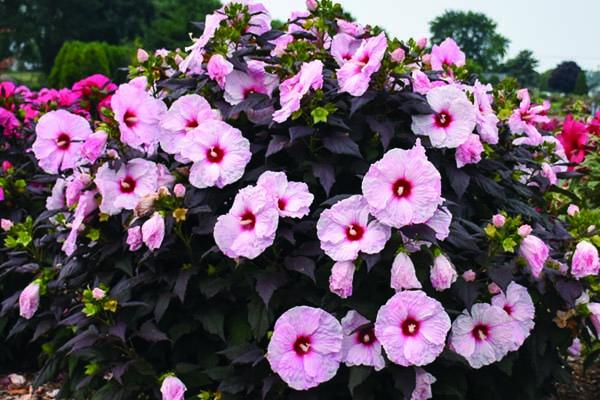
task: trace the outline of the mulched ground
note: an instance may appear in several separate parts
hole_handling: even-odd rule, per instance
[[[557,385],[558,394],[553,400],[600,400],[600,362],[588,369],[584,374],[581,360],[576,360],[571,363],[574,372],[572,384],[564,385]],[[41,387],[34,391],[31,385],[32,376],[26,375],[11,374],[7,376],[0,376],[0,400],[51,400],[55,399],[58,392],[59,384],[49,384]]]

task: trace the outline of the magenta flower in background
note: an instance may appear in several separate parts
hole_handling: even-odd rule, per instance
[[[375,336],[374,327],[372,323],[356,311],[350,310],[341,321],[342,328],[344,336],[342,344],[342,361],[348,366],[372,366],[377,372],[385,367],[385,361],[382,354],[381,345]]]
[[[217,245],[224,254],[231,258],[245,257],[253,260],[274,242],[279,217],[277,207],[268,194],[262,187],[248,186],[239,191],[235,198],[230,211],[226,214],[219,217],[214,228],[214,237]]]
[[[103,131],[97,131],[88,136],[81,148],[81,154],[84,159],[93,164],[104,152],[106,148],[106,144],[108,139],[107,133]]]
[[[329,279],[329,290],[333,293],[344,299],[349,297],[352,295],[353,283],[353,278],[356,268],[353,261],[337,261],[332,267]]]
[[[483,153],[484,149],[480,139],[479,135],[475,134],[470,134],[465,142],[457,147],[455,155],[456,162],[457,168],[461,168],[468,164],[475,164],[481,161],[481,154]]]
[[[453,322],[449,342],[450,348],[465,358],[471,367],[477,369],[501,360],[510,350],[514,344],[514,334],[515,326],[512,319],[502,308],[488,304],[473,304],[470,313],[466,310]]]
[[[2,187],[0,187],[0,201],[4,201],[5,199],[4,188]]]
[[[458,279],[458,275],[454,267],[446,256],[442,255],[439,255],[434,258],[433,264],[430,271],[430,280],[432,285],[436,291],[442,291],[450,288],[453,283]]]
[[[209,60],[207,66],[207,71],[210,78],[218,83],[219,87],[223,89],[225,85],[225,80],[228,75],[233,71],[233,65],[225,58],[220,54],[214,54]]]
[[[163,381],[160,389],[162,396],[162,400],[184,400],[187,389],[181,380],[174,376],[167,376]]]
[[[546,123],[550,121],[546,114],[550,108],[550,104],[547,100],[541,105],[532,105],[528,89],[522,89],[517,92],[517,96],[521,101],[519,108],[514,111],[508,122],[512,134],[520,134],[524,133],[527,137],[523,140],[518,141],[514,144],[523,143],[533,145],[538,145],[542,143],[543,139],[537,128],[538,124]]]
[[[40,294],[40,287],[38,283],[32,282],[20,293],[19,298],[19,310],[20,316],[26,319],[31,319],[36,312],[39,306]]]
[[[446,206],[442,206],[444,207],[439,208],[434,212],[433,216],[426,221],[424,223],[435,231],[435,236],[437,240],[443,241],[449,236],[450,232],[450,227],[452,220],[452,215]]]
[[[411,128],[414,134],[428,136],[433,147],[442,148],[455,148],[466,142],[475,129],[476,123],[476,110],[473,104],[470,102],[465,93],[452,84],[433,88],[426,95],[428,103],[434,111],[434,114],[426,115],[413,115]]]
[[[3,136],[7,137],[12,135],[13,131],[20,127],[21,125],[20,121],[16,117],[12,112],[7,110],[0,106],[0,127],[4,128],[3,132]]]
[[[515,323],[516,328],[512,331],[513,339],[513,346],[508,350],[514,351],[521,347],[525,340],[529,335],[534,326],[535,311],[535,307],[531,298],[526,288],[512,281],[507,288],[506,293],[500,293],[491,298],[491,304],[503,309]]]
[[[371,165],[362,182],[362,191],[369,205],[371,213],[382,223],[397,228],[411,224],[423,223],[432,217],[442,201],[441,194],[441,177],[438,171],[427,158],[425,151],[418,139],[416,145],[410,150],[392,149],[385,153],[382,159]]]
[[[278,76],[264,71],[265,63],[261,61],[252,60],[247,62],[247,72],[235,70],[229,74],[225,83],[225,89],[224,98],[229,104],[234,105],[238,104],[247,98],[250,94],[255,93],[263,94],[271,97],[272,92],[279,84]]]
[[[585,240],[581,240],[577,245],[572,258],[571,269],[571,274],[577,279],[589,276],[594,276],[600,274],[600,265],[598,251],[596,247],[591,243]]]
[[[404,252],[399,252],[394,259],[392,265],[390,286],[397,291],[408,289],[421,289],[422,286],[416,275],[415,267],[409,255]]]
[[[112,82],[109,78],[101,74],[94,74],[83,79],[73,84],[72,89],[75,92],[80,93],[81,97],[86,98],[90,98],[93,94],[98,92],[109,93],[117,89],[117,85]]]
[[[339,201],[330,208],[322,212],[317,223],[317,235],[321,243],[321,247],[327,255],[336,261],[350,261],[355,260],[361,251],[368,254],[379,253],[385,246],[391,235],[391,229],[375,220],[369,221],[369,213],[368,204],[365,198],[359,195],[354,195]]]
[[[519,249],[520,255],[524,257],[530,268],[532,274],[535,278],[539,278],[549,254],[549,248],[541,239],[529,233],[522,241]]]
[[[337,76],[340,89],[340,92],[346,92],[354,96],[361,96],[367,91],[370,81],[372,75],[379,70],[384,55],[387,47],[387,39],[384,33],[380,33],[378,36],[362,40],[361,44],[352,56],[352,58],[342,65],[337,71]]]
[[[32,146],[33,151],[38,161],[39,166],[46,172],[50,174],[54,174],[67,169],[71,169],[79,165],[83,143],[92,133],[88,121],[82,117],[68,112],[64,110],[49,111],[41,117],[36,126],[36,139]]]
[[[276,373],[292,388],[296,390],[306,390],[314,387],[333,378],[338,370],[341,357],[343,338],[342,326],[334,317],[321,309],[304,306],[299,306],[291,309],[282,314],[276,322],[268,348],[266,357],[270,364],[272,370]]]
[[[431,386],[437,381],[435,377],[421,368],[416,368],[416,380],[415,387],[411,395],[410,400],[427,400],[433,398]]]
[[[379,309],[375,325],[375,335],[382,345],[388,357],[392,362],[404,366],[416,365],[420,366],[432,363],[443,350],[448,332],[451,326],[449,317],[444,310],[443,306],[436,300],[427,296],[423,291],[399,291]]]
[[[142,240],[145,245],[152,251],[158,249],[161,245],[164,238],[165,232],[165,223],[164,219],[160,213],[156,212],[148,220],[144,222],[141,228]]]
[[[322,69],[323,71],[323,63],[319,60],[315,60],[302,65],[299,73],[281,83],[280,88],[280,97],[281,109],[273,112],[273,120],[280,123],[285,121],[296,111],[300,109],[300,103],[303,97],[307,94],[310,89],[316,90],[322,88],[323,82]]]
[[[563,127],[561,133],[556,136],[556,137],[561,143],[568,158],[569,162],[576,163],[580,163],[584,161],[586,154],[586,148],[589,138],[589,132],[585,123],[575,120],[572,115],[568,114],[563,123]]]
[[[267,193],[273,197],[273,200],[277,205],[280,217],[302,218],[310,213],[310,206],[314,199],[314,195],[309,192],[308,185],[303,182],[296,182],[288,181],[285,172],[280,172],[266,171],[257,179],[257,186],[264,188]]]
[[[454,40],[450,38],[446,38],[440,45],[433,45],[432,49],[430,62],[432,70],[436,71],[439,70],[443,70],[445,66],[465,66],[465,53],[461,51],[461,50]]]
[[[238,180],[242,177],[246,166],[250,161],[252,155],[250,151],[250,142],[242,136],[241,131],[222,121],[216,120],[210,120],[203,123],[196,128],[188,132],[184,144],[180,149],[182,156],[194,162],[191,168],[189,178],[190,183],[197,188],[203,188],[215,186],[221,188]]]
[[[134,227],[130,227],[127,231],[127,237],[126,242],[129,247],[129,251],[136,251],[140,249],[143,243],[141,227],[139,225]]]
[[[163,130],[160,140],[160,144],[164,151],[170,154],[174,154],[179,155],[185,145],[184,139],[190,131],[198,127],[201,123],[211,120],[220,120],[221,118],[219,111],[213,110],[208,102],[202,96],[195,94],[191,94],[180,97],[176,100],[162,118],[160,125]]]
[[[140,199],[149,194],[155,193],[158,188],[158,174],[156,164],[146,160],[137,158],[126,163],[122,164],[118,171],[112,170],[107,163],[103,164],[98,170],[96,175],[95,182],[102,197],[102,201],[100,205],[100,211],[107,214],[112,215],[118,214],[122,209],[133,210],[138,203]]]
[[[590,313],[591,313],[589,317],[596,331],[596,336],[599,340],[600,338],[600,303],[591,302],[587,304],[587,307]]]
[[[344,65],[347,62],[352,59],[352,57],[361,44],[361,40],[357,39],[353,36],[346,33],[339,33],[334,36],[332,40],[330,52],[340,67]]]
[[[111,107],[114,113],[115,119],[119,123],[120,136],[120,140],[131,147],[151,154],[155,152],[159,140],[161,136],[161,129],[159,124],[166,110],[166,105],[159,99],[155,98],[146,92],[147,82],[145,77],[140,77],[120,86],[111,98]]]

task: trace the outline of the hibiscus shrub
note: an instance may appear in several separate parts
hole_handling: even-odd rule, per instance
[[[1,333],[10,349],[28,340],[40,347],[38,383],[62,378],[62,398],[126,399],[133,398],[267,399],[486,398],[540,399],[552,394],[554,382],[568,379],[567,354],[593,354],[600,314],[598,303],[598,256],[589,217],[561,206],[557,197],[572,194],[560,185],[573,176],[561,142],[544,131],[549,104],[533,104],[527,92],[506,81],[494,89],[468,74],[464,54],[451,38],[428,50],[426,40],[391,40],[381,29],[347,21],[340,6],[328,0],[310,1],[307,10],[294,13],[282,31],[271,30],[269,12],[259,3],[233,1],[205,18],[203,32],[185,52],[160,50],[153,55],[138,50],[138,64],[130,68],[131,80],[117,87],[96,75],[58,93],[52,102],[37,101],[42,94],[23,93],[25,104],[6,111],[4,130],[25,138],[18,162],[40,168],[36,176],[31,172],[28,195],[46,208],[15,204],[3,212]]]

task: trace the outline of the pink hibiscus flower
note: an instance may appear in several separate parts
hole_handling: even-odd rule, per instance
[[[340,92],[346,92],[354,96],[362,96],[368,89],[371,77],[381,67],[381,63],[387,47],[387,39],[384,33],[378,34],[378,36],[362,40],[360,45],[349,60],[340,67],[337,71],[337,76],[340,88]]]
[[[494,144],[498,143],[498,125],[499,120],[493,110],[492,105],[493,97],[491,84],[484,85],[477,80],[470,90],[473,94],[474,101],[476,112],[477,131],[484,143]]]
[[[98,169],[95,180],[96,185],[102,197],[102,201],[100,205],[101,212],[111,215],[118,214],[122,209],[133,210],[141,199],[145,196],[156,192],[158,188],[158,171],[155,163],[140,158],[136,158],[123,165],[116,171],[110,168],[107,162]]]
[[[361,365],[374,367],[376,371],[383,369],[385,362],[382,353],[381,345],[375,335],[373,324],[363,316],[354,310],[350,310],[341,321],[342,328],[344,335],[342,346],[342,360],[348,367]]]
[[[142,77],[133,80],[126,84],[121,84],[111,99],[111,107],[115,116],[115,120],[119,123],[120,137],[121,141],[131,147],[151,154],[155,152],[159,140],[161,136],[161,129],[159,124],[166,110],[166,105],[159,99],[155,98],[146,91],[146,79]]]
[[[513,346],[508,350],[513,351],[518,349],[529,335],[534,326],[535,307],[531,298],[526,288],[512,281],[507,288],[506,293],[501,293],[494,296],[491,300],[492,305],[502,308],[516,324],[517,329],[513,329]]]
[[[443,241],[449,236],[450,232],[450,227],[452,220],[452,215],[446,206],[436,209],[432,217],[428,219],[425,223],[427,225],[435,231],[435,236],[437,240]]]
[[[205,18],[204,29],[202,34],[199,38],[194,40],[194,43],[190,46],[184,49],[189,52],[188,56],[180,62],[178,66],[180,71],[184,73],[188,70],[193,73],[199,73],[203,70],[201,66],[203,59],[204,48],[209,41],[213,38],[222,21],[227,19],[227,16],[220,10],[211,14],[207,14]]]
[[[356,51],[361,45],[361,40],[354,37],[348,34],[344,33],[339,33],[333,37],[331,45],[331,54],[334,58],[340,67],[350,60],[351,60]]]
[[[254,259],[273,243],[278,225],[278,209],[263,187],[249,186],[240,190],[236,196],[229,212],[219,217],[214,228],[214,237],[217,245],[224,254],[231,258],[245,257],[249,259]]]
[[[419,93],[425,95],[432,89],[436,87],[445,86],[447,85],[446,82],[439,80],[431,81],[427,75],[423,72],[419,70],[414,70],[411,75],[412,79],[413,92]]]
[[[299,306],[291,309],[282,314],[276,322],[268,348],[266,357],[272,369],[276,373],[292,388],[296,390],[306,390],[314,387],[333,378],[338,370],[341,356],[343,337],[342,326],[334,317],[321,309],[304,306]]]
[[[225,80],[228,74],[230,74],[233,70],[233,65],[225,58],[220,54],[214,54],[210,59],[207,65],[207,71],[210,78],[218,83],[219,87],[223,89],[225,84]]]
[[[420,366],[428,364],[434,361],[444,348],[446,337],[451,325],[449,317],[440,302],[427,296],[424,291],[404,291],[397,293],[384,305],[379,309],[375,325],[375,335],[383,346],[388,357],[392,362],[404,366],[416,365]]]
[[[95,74],[87,77],[73,84],[72,89],[75,92],[79,93],[83,98],[88,99],[95,93],[108,93],[112,92],[117,89],[117,85],[112,82],[109,78],[101,74]]]
[[[427,400],[433,397],[431,385],[433,385],[437,380],[432,374],[428,373],[422,368],[416,368],[416,380],[415,387],[411,395],[411,400]]]
[[[586,154],[586,148],[589,138],[589,134],[587,126],[582,122],[575,120],[572,115],[568,114],[566,117],[563,124],[562,132],[558,135],[556,137],[561,143],[568,158],[569,162],[576,163],[578,164],[584,161]]]
[[[422,286],[416,275],[415,267],[409,255],[403,252],[399,252],[394,259],[391,271],[391,281],[390,286],[397,291],[409,289],[421,289]]]
[[[329,290],[333,293],[344,299],[349,297],[352,295],[353,287],[353,279],[356,268],[353,261],[338,261],[332,267],[329,279]]]
[[[434,45],[432,48],[430,61],[432,70],[436,71],[439,70],[443,70],[445,66],[461,66],[465,65],[465,53],[461,51],[459,47],[452,38],[447,38],[439,45]]]
[[[432,217],[442,201],[441,194],[441,177],[438,171],[426,157],[425,150],[418,139],[416,145],[410,150],[392,149],[385,153],[382,159],[371,165],[362,182],[362,191],[370,207],[371,213],[382,223],[397,228],[410,224],[423,223]]]
[[[475,164],[481,161],[481,155],[484,150],[484,148],[480,140],[480,136],[476,134],[470,134],[465,142],[458,146],[456,150],[455,157],[457,168],[461,168],[468,164]]]
[[[532,274],[535,278],[539,278],[549,254],[549,247],[540,239],[534,235],[528,234],[522,241],[519,250],[520,255],[525,258],[526,261],[530,268]]]
[[[251,159],[250,144],[248,140],[242,136],[241,131],[224,122],[217,120],[210,120],[204,122],[194,129],[188,132],[184,144],[180,148],[183,157],[194,162],[190,171],[189,182],[197,188],[203,188],[215,186],[221,188],[238,180],[242,177],[245,168]]]
[[[301,218],[307,215],[310,211],[310,206],[314,200],[314,195],[310,193],[307,184],[303,182],[296,182],[288,181],[285,172],[280,172],[266,171],[257,179],[257,186],[264,188],[266,192],[273,196],[273,199],[277,206],[280,217],[284,217]]]
[[[38,161],[40,167],[47,173],[54,174],[64,170],[71,169],[79,165],[81,154],[81,148],[86,138],[92,134],[88,121],[82,117],[68,112],[64,110],[58,110],[49,112],[41,117],[36,127],[36,139],[32,146],[32,149]]]
[[[502,308],[488,304],[473,304],[470,314],[466,309],[453,323],[449,341],[450,348],[465,358],[472,367],[477,369],[501,360],[510,350],[513,346],[515,325],[510,317]]]
[[[369,254],[379,253],[384,247],[391,235],[391,229],[375,220],[369,222],[369,213],[368,204],[364,197],[359,195],[355,195],[338,202],[329,209],[322,212],[317,223],[317,234],[324,252],[335,261],[351,261],[355,259],[360,251]]]
[[[164,151],[170,154],[180,154],[185,144],[184,139],[190,131],[197,127],[202,123],[209,120],[220,120],[221,116],[218,110],[213,110],[208,102],[202,96],[195,94],[181,96],[173,103],[162,119],[160,123],[163,132],[160,138],[160,144]]]
[[[596,276],[600,271],[600,265],[598,251],[594,245],[588,241],[582,240],[577,245],[572,258],[571,272],[574,277],[578,279],[588,276]]]
[[[322,88],[323,84],[323,75],[322,77],[323,63],[319,60],[314,61],[303,64],[298,74],[284,81],[280,86],[280,101],[282,108],[273,113],[273,117],[274,121],[281,123],[287,120],[291,114],[300,109],[300,103],[303,97],[307,94],[310,89],[316,90]]]
[[[433,147],[442,148],[455,148],[464,143],[468,140],[469,135],[473,133],[476,123],[476,110],[463,91],[452,85],[448,85],[433,88],[426,95],[429,104],[434,111],[434,114],[426,115],[414,115],[412,118],[412,124],[411,128],[414,134],[428,136]]]
[[[252,60],[247,62],[247,71],[243,72],[238,70],[234,70],[229,74],[225,83],[225,89],[224,98],[229,104],[234,105],[238,104],[247,98],[250,94],[255,93],[265,94],[270,97],[274,89],[279,85],[279,79],[275,74],[266,73],[264,69],[265,63],[261,61]]]
[[[514,111],[508,122],[512,134],[520,134],[524,133],[528,136],[524,140],[516,141],[515,144],[523,143],[535,146],[541,144],[543,141],[542,137],[537,128],[537,124],[546,123],[550,121],[546,114],[550,108],[550,102],[544,101],[543,105],[532,105],[528,89],[522,89],[517,92],[517,96],[521,101],[519,108]]]

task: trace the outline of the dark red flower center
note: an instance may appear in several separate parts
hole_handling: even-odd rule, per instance
[[[279,198],[277,203],[280,210],[285,210],[285,208],[287,204],[287,200],[283,198]]]
[[[214,146],[207,150],[206,156],[209,162],[216,163],[218,163],[222,161],[225,154],[224,150],[218,146]]]
[[[127,110],[124,115],[123,119],[125,124],[128,128],[132,128],[135,127],[138,121],[137,115],[132,111],[131,110]]]
[[[362,328],[356,333],[357,337],[357,339],[361,344],[366,345],[370,345],[374,343],[376,339],[376,337],[372,326],[369,326]]]
[[[69,135],[65,133],[60,133],[56,139],[56,143],[57,147],[61,150],[66,150],[70,147],[71,139]]]
[[[120,189],[122,193],[130,193],[134,191],[136,186],[136,182],[132,177],[128,176],[126,176],[120,183]]]
[[[482,324],[478,324],[473,328],[472,333],[472,334],[476,341],[483,341],[487,339],[489,334],[489,329],[487,325]]]
[[[404,335],[407,336],[414,336],[418,334],[420,325],[419,321],[418,321],[411,317],[408,317],[408,318],[404,320],[401,327]]]
[[[294,349],[297,354],[302,356],[310,352],[311,348],[311,341],[309,337],[303,336],[299,336],[296,340],[294,344]]]
[[[505,304],[503,308],[509,316],[510,314],[511,316],[513,309],[512,311],[512,307],[508,304]]]
[[[255,227],[256,221],[256,216],[250,211],[248,210],[244,212],[240,218],[240,224],[243,230],[251,230]]]
[[[444,128],[448,127],[452,122],[453,121],[452,117],[449,113],[445,111],[441,111],[435,115],[435,123],[437,127]]]
[[[351,241],[355,241],[359,240],[363,237],[364,233],[364,228],[358,224],[354,223],[349,225],[346,228],[346,233],[347,239]]]
[[[392,188],[394,195],[398,198],[408,197],[410,194],[412,190],[412,183],[404,178],[400,178],[394,183]]]
[[[197,127],[199,125],[197,120],[195,119],[190,120],[186,121],[186,128],[192,129]]]
[[[254,87],[246,87],[248,88],[244,88],[243,93],[243,98],[246,99],[249,95],[254,93],[258,93],[258,90]]]

